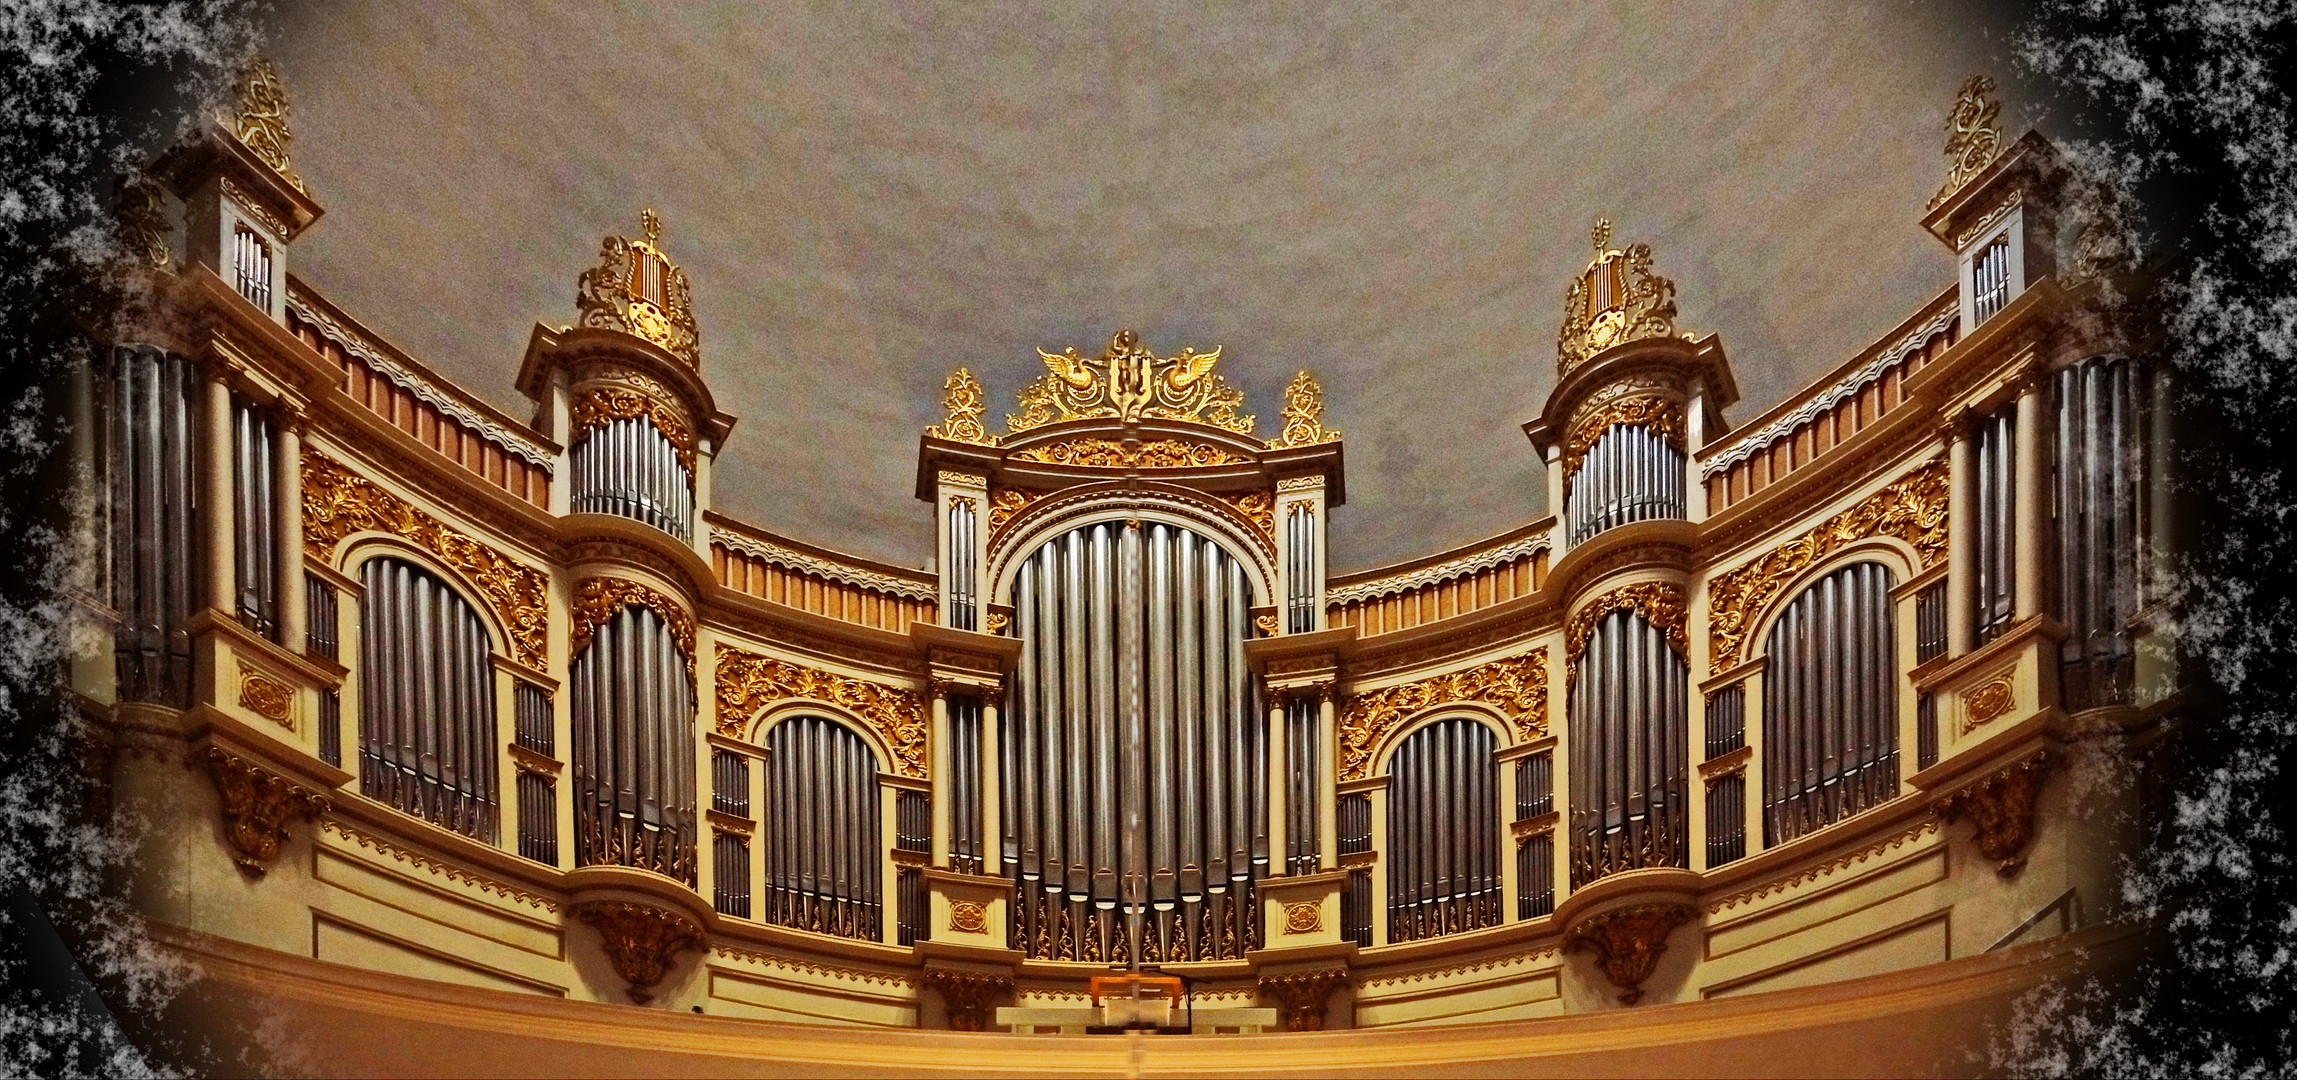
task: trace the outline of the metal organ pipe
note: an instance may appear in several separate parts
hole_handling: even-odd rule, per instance
[[[1500,828],[1495,735],[1473,719],[1453,717],[1427,725],[1407,738],[1392,758],[1389,794],[1389,833],[1394,850],[1389,861],[1390,941],[1407,941],[1496,925],[1501,919],[1498,867]]]
[[[1867,561],[1845,567],[1813,584],[1787,606],[1771,631],[1766,650],[1764,823],[1767,843],[1780,843],[1877,804],[1897,794],[1898,774],[1894,617],[1889,595],[1894,580],[1886,567]]]
[[[646,417],[629,417],[611,421],[580,439],[572,450],[572,509],[576,512],[605,513],[638,519],[684,540],[690,539],[693,502],[692,477],[674,445]]]
[[[109,365],[102,370],[108,498],[111,604],[121,617],[114,645],[119,698],[181,706],[188,704],[191,687],[190,640],[182,625],[192,612],[192,578],[206,544],[193,525],[198,486],[190,417],[195,371],[188,359],[148,346],[122,346],[111,351]]]
[[[1564,515],[1574,544],[1614,527],[1636,521],[1664,518],[1683,518],[1686,513],[1686,463],[1683,455],[1659,434],[1639,426],[1614,425],[1594,442],[1570,480]]]
[[[648,869],[692,884],[695,879],[696,805],[695,756],[692,744],[694,690],[681,653],[660,616],[643,607],[626,606],[598,626],[588,647],[575,658],[571,676],[577,810],[577,865],[622,865]]]
[[[494,672],[489,636],[476,611],[440,580],[404,561],[377,557],[363,566],[362,643],[361,789],[365,795],[458,832],[492,843],[496,832]]]
[[[2067,708],[2077,710],[2128,702],[2134,677],[2134,644],[2129,626],[2139,607],[2140,499],[2144,466],[2142,449],[2150,442],[2138,432],[2144,417],[2138,367],[2123,358],[2095,358],[2060,371],[2055,378],[2056,442],[2056,507],[2054,540],[2059,557],[2057,613],[2070,634],[2061,645],[2062,685]]]
[[[1589,639],[1568,704],[1572,738],[1571,822],[1573,879],[1575,887],[1614,872],[1650,866],[1687,866],[1688,667],[1663,634],[1635,612],[1622,610],[1604,616]]]

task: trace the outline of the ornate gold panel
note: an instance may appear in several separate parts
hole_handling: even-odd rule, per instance
[[[1574,682],[1579,661],[1597,622],[1612,611],[1623,609],[1633,610],[1663,632],[1678,653],[1687,654],[1686,609],[1683,591],[1674,585],[1661,582],[1640,582],[1619,587],[1604,593],[1578,610],[1567,627],[1567,686]]]
[[[579,655],[589,644],[598,626],[626,606],[642,606],[660,616],[667,624],[684,657],[689,678],[695,678],[696,641],[693,619],[682,606],[665,594],[647,585],[630,579],[610,577],[592,577],[581,580],[576,588],[572,606],[569,655]]]
[[[984,421],[985,397],[981,384],[968,369],[960,367],[949,376],[944,385],[945,422],[941,425],[927,428],[927,434],[933,437],[986,445],[996,445],[997,439],[988,433]]]
[[[1017,432],[1055,422],[1093,418],[1113,418],[1132,422],[1147,417],[1206,424],[1250,436],[1255,417],[1238,413],[1243,394],[1212,371],[1221,354],[1219,347],[1201,355],[1186,347],[1175,357],[1158,357],[1141,345],[1135,333],[1127,328],[1114,335],[1108,348],[1097,358],[1083,358],[1073,346],[1058,354],[1037,350],[1049,373],[1024,388],[1020,395],[1021,413],[1007,416],[1007,432]]]
[[[1517,656],[1495,660],[1476,667],[1356,695],[1349,700],[1339,725],[1340,780],[1353,780],[1368,777],[1375,747],[1402,720],[1432,707],[1452,702],[1479,702],[1497,705],[1513,722],[1522,741],[1542,737],[1547,733],[1546,710],[1547,696],[1546,649],[1542,647]]]
[[[1947,180],[1928,205],[1935,208],[2000,156],[2002,148],[1997,123],[2000,105],[1988,97],[1995,89],[1994,81],[1983,75],[1974,75],[1964,83],[1946,122],[1948,137],[1944,152],[1949,162]]]
[[[690,288],[684,271],[672,264],[658,246],[661,229],[660,217],[650,208],[641,211],[643,240],[611,235],[603,238],[599,265],[582,273],[578,280],[577,304],[580,326],[620,330],[654,343],[690,365],[699,367],[698,331],[691,306]],[[644,287],[633,288],[633,278],[643,276],[641,268],[648,259],[660,265],[660,303],[643,295]]]
[[[1076,437],[1018,451],[1011,456],[1014,460],[1087,467],[1146,467],[1153,468],[1192,467],[1250,463],[1250,459],[1210,444],[1176,439],[1157,440],[1130,447],[1120,441],[1090,437]]]
[[[892,750],[894,770],[907,777],[925,778],[926,710],[925,700],[914,691],[829,673],[720,644],[716,651],[717,730],[738,738],[748,719],[773,702],[793,698],[810,698],[833,703],[869,723]]]
[[[1622,250],[1609,247],[1613,227],[1609,219],[1599,219],[1591,236],[1596,255],[1567,290],[1564,318],[1558,333],[1558,371],[1563,375],[1601,350],[1627,341],[1673,335],[1674,283],[1651,272],[1651,251],[1647,244],[1636,244]]]

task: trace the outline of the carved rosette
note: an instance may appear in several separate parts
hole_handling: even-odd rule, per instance
[[[1647,244],[1635,244],[1623,249],[1610,248],[1611,226],[1609,219],[1598,220],[1592,235],[1595,256],[1567,290],[1564,318],[1558,333],[1558,372],[1561,376],[1600,351],[1628,341],[1674,335],[1674,283],[1650,272],[1653,257]]]
[[[237,701],[238,705],[266,719],[292,730],[294,693],[293,688],[267,676],[242,667],[240,692]]]
[[[1340,723],[1340,778],[1347,781],[1367,777],[1377,745],[1403,720],[1433,707],[1452,702],[1481,702],[1496,705],[1512,719],[1520,739],[1527,741],[1546,735],[1547,651],[1544,647],[1517,656],[1504,658],[1471,668],[1357,695],[1349,700]]]
[[[1948,462],[1939,458],[1920,467],[1864,501],[1742,567],[1712,578],[1708,587],[1711,672],[1718,673],[1738,662],[1747,637],[1761,614],[1801,572],[1839,548],[1864,539],[1892,536],[1913,546],[1921,566],[1927,569],[1945,555],[1948,539]]]
[[[626,982],[628,995],[634,1004],[645,1005],[651,1000],[651,989],[667,975],[678,951],[703,948],[705,941],[701,928],[681,914],[640,904],[618,901],[587,901],[574,906],[569,913],[598,929],[604,950],[617,975]]]
[[[1238,413],[1243,394],[1212,371],[1221,354],[1219,347],[1201,355],[1186,347],[1175,357],[1158,357],[1140,344],[1137,334],[1127,328],[1114,335],[1108,348],[1098,357],[1084,358],[1073,346],[1058,354],[1037,350],[1049,372],[1020,392],[1020,413],[1006,417],[1009,434],[1055,422],[1109,417],[1125,421],[1155,418],[1206,424],[1251,436],[1255,417]]]
[[[1591,952],[1610,984],[1623,991],[1618,998],[1623,1004],[1634,1005],[1643,996],[1639,985],[1649,977],[1665,948],[1667,935],[1697,915],[1695,907],[1680,903],[1653,903],[1626,907],[1598,914],[1574,926],[1564,937],[1565,952]]]
[[[1684,593],[1679,587],[1663,582],[1639,582],[1610,590],[1580,608],[1573,616],[1567,628],[1567,686],[1574,683],[1579,662],[1597,623],[1610,612],[1623,609],[1635,611],[1663,633],[1679,654],[1687,654],[1686,622],[1687,616]]]
[[[458,531],[306,446],[301,460],[305,549],[323,562],[331,562],[335,546],[344,538],[359,531],[378,531],[400,537],[432,552],[448,565],[469,576],[508,628],[512,650],[521,662],[538,668],[545,663],[545,640],[548,617],[548,575],[518,564],[499,552]]]
[[[916,692],[805,667],[720,644],[716,653],[716,725],[720,733],[739,738],[749,718],[777,700],[805,698],[829,702],[870,724],[892,750],[892,766],[904,776],[926,777],[927,708],[924,699]]]
[[[926,429],[929,436],[974,444],[995,445],[998,440],[987,431],[984,421],[985,393],[978,380],[968,369],[961,367],[952,372],[944,384],[945,423]]]
[[[1284,934],[1314,933],[1323,929],[1321,904],[1311,901],[1288,903],[1284,909]]]
[[[1178,439],[1162,439],[1134,445],[1104,438],[1075,437],[1021,450],[1012,455],[1013,460],[1086,467],[1137,467],[1158,468],[1197,467],[1249,463],[1250,459],[1210,444]]]
[[[639,417],[647,419],[672,446],[690,479],[694,474],[697,443],[693,432],[672,406],[660,398],[635,389],[616,386],[602,386],[589,389],[576,403],[571,413],[572,441],[579,441],[591,432],[617,421]]]
[[[1965,735],[2010,711],[2014,704],[2014,669],[1998,673],[1961,695],[1964,713],[1960,731]]]
[[[578,277],[577,302],[580,326],[620,330],[654,343],[690,365],[699,367],[699,341],[687,276],[657,247],[662,222],[652,209],[641,211],[643,240],[610,235],[603,239],[598,265]]]
[[[1009,974],[981,971],[929,968],[923,974],[923,984],[938,991],[943,997],[950,1029],[958,1031],[982,1031],[987,1028],[996,999],[1012,992],[1013,980]]]
[[[1945,123],[1948,136],[1944,151],[1949,163],[1946,181],[1928,205],[1935,208],[2000,156],[2002,149],[1998,123],[2000,104],[1989,97],[1996,88],[1991,79],[1983,75],[1974,75],[1964,83]]]
[[[1268,449],[1279,449],[1339,441],[1341,432],[1324,428],[1320,420],[1324,405],[1322,387],[1309,372],[1303,370],[1298,372],[1286,389],[1282,415],[1283,426],[1279,437],[1268,442]]]
[[[967,900],[950,900],[948,928],[956,932],[972,934],[988,934],[987,907],[983,902]]]
[[[328,799],[298,784],[270,772],[219,747],[210,746],[204,757],[219,793],[225,836],[232,848],[234,864],[251,879],[264,877],[267,863],[276,858],[288,837],[285,825],[292,817],[311,821],[330,808]]]
[[[2055,757],[2045,750],[1940,799],[1934,811],[1948,822],[1966,818],[1974,824],[1973,838],[1985,858],[1996,862],[1999,876],[2014,877],[2026,862],[2023,850],[2032,838],[2036,808],[2042,788],[2055,764]]]
[[[660,591],[634,580],[611,577],[590,577],[579,582],[575,591],[571,616],[570,655],[579,655],[590,643],[598,627],[626,606],[642,606],[661,617],[668,626],[684,657],[689,678],[695,678],[695,630],[692,617],[682,606]]]
[[[1327,1003],[1332,993],[1350,980],[1346,969],[1332,968],[1311,971],[1263,975],[1258,980],[1258,990],[1263,997],[1274,1001],[1285,1028],[1292,1031],[1323,1031]]]

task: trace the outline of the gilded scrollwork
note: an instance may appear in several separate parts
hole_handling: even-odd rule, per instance
[[[1255,417],[1238,413],[1243,394],[1212,371],[1222,351],[1217,347],[1202,355],[1186,347],[1175,357],[1158,357],[1141,344],[1136,333],[1126,328],[1115,334],[1101,356],[1086,359],[1072,346],[1058,354],[1037,350],[1049,372],[1020,392],[1020,413],[1006,417],[1009,434],[1054,422],[1095,418],[1114,418],[1128,422],[1156,418],[1206,424],[1250,436]]]
[[[1673,930],[1697,916],[1697,910],[1686,903],[1661,902],[1636,905],[1601,913],[1572,928],[1564,937],[1565,952],[1591,952],[1608,981],[1622,992],[1618,1000],[1632,1006],[1642,997],[1640,984],[1649,978],[1666,946],[1666,940]]]
[[[670,443],[690,477],[694,474],[697,443],[694,434],[675,409],[661,398],[633,389],[609,386],[591,388],[576,403],[571,413],[572,437],[576,442],[591,432],[617,421],[640,417],[647,419]]]
[[[1678,653],[1687,655],[1687,612],[1683,590],[1670,583],[1645,581],[1618,587],[1599,596],[1576,611],[1567,626],[1567,686],[1575,681],[1578,664],[1597,623],[1611,612],[1624,609],[1634,611],[1662,632]]]
[[[984,421],[985,395],[982,386],[968,368],[959,367],[945,380],[943,402],[945,413],[944,424],[927,428],[927,434],[933,437],[978,444],[995,445],[998,439],[988,432]]]
[[[582,326],[619,330],[652,342],[691,365],[699,366],[698,328],[692,310],[690,289],[686,275],[666,257],[658,246],[661,229],[660,218],[651,208],[641,211],[643,240],[610,235],[603,239],[598,265],[580,274],[576,300]]]
[[[1007,526],[1033,504],[1047,496],[1051,492],[1035,489],[1016,487],[999,487],[992,491],[990,500],[989,527],[990,542],[993,546]]]
[[[1273,543],[1275,533],[1274,518],[1274,496],[1268,491],[1250,491],[1236,494],[1219,494],[1215,496],[1232,507],[1260,533]]]
[[[1944,152],[1949,164],[1946,182],[1929,203],[1933,208],[1941,203],[2000,156],[2002,149],[1998,121],[2000,104],[1990,98],[1996,84],[1986,75],[1974,75],[1963,84],[1945,124],[1948,136]]]
[[[1282,429],[1279,436],[1266,444],[1271,449],[1287,448],[1339,441],[1341,432],[1324,428],[1320,419],[1324,407],[1323,394],[1320,384],[1309,372],[1302,370],[1297,373],[1286,389],[1282,415]]]
[[[301,460],[305,549],[321,561],[331,561],[337,543],[355,532],[374,530],[398,536],[432,552],[448,565],[469,576],[508,628],[513,651],[520,662],[539,668],[544,663],[548,605],[548,576],[539,570],[523,566],[343,467],[307,445]]]
[[[1719,672],[1739,661],[1746,637],[1756,620],[1796,575],[1844,545],[1869,538],[1891,536],[1912,545],[1923,568],[1935,564],[1945,553],[1947,544],[1948,463],[1941,458],[1923,465],[1862,502],[1744,566],[1712,578],[1708,588],[1711,672]]]
[[[1210,444],[1174,439],[1164,439],[1133,445],[1105,438],[1077,437],[1028,448],[1012,454],[1014,460],[1087,467],[1139,467],[1158,468],[1195,467],[1249,463],[1250,459]]]
[[[210,746],[204,756],[219,794],[225,836],[233,850],[234,865],[251,878],[263,877],[269,862],[276,858],[287,838],[286,824],[291,818],[315,819],[331,807],[327,798],[219,747]]]
[[[1348,701],[1339,725],[1340,779],[1353,780],[1368,776],[1376,747],[1402,721],[1429,708],[1452,702],[1479,702],[1494,705],[1510,718],[1521,741],[1543,737],[1547,731],[1547,652],[1543,646],[1520,655],[1495,660],[1476,667],[1356,695]]]
[[[1558,374],[1564,374],[1596,353],[1623,342],[1674,335],[1674,283],[1650,272],[1652,254],[1647,244],[1636,244],[1623,249],[1610,248],[1612,226],[1608,218],[1597,221],[1591,237],[1596,254],[1567,291],[1564,319],[1558,333]]]
[[[914,691],[821,671],[720,644],[716,652],[716,727],[721,734],[738,737],[749,720],[769,704],[791,698],[808,698],[836,704],[871,725],[892,751],[894,769],[906,777],[926,777],[925,750],[928,713],[924,698]]]
[[[623,901],[585,901],[572,907],[569,914],[593,926],[600,934],[602,946],[617,975],[625,981],[632,1003],[643,1005],[651,1000],[651,989],[667,975],[679,951],[706,948],[706,939],[701,927],[680,913]]]
[[[120,238],[127,249],[153,268],[164,269],[172,262],[172,248],[168,239],[173,228],[166,215],[164,199],[159,184],[147,175],[139,174],[123,184],[115,214]]]
[[[589,577],[577,583],[572,604],[569,654],[578,656],[588,647],[598,627],[625,607],[640,606],[653,612],[664,620],[682,653],[689,678],[695,678],[695,628],[693,619],[683,606],[662,592],[638,581],[615,577]]]
[[[307,190],[302,179],[290,166],[289,147],[293,137],[288,124],[288,103],[283,82],[275,66],[268,58],[254,57],[237,72],[235,87],[236,104],[233,115],[223,119],[233,136],[256,157],[275,170],[298,190]]]
[[[293,688],[261,673],[248,669],[243,665],[240,669],[241,681],[238,704],[259,716],[292,730],[294,693]]]

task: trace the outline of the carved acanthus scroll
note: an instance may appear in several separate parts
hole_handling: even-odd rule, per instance
[[[1207,424],[1245,435],[1252,434],[1254,416],[1238,414],[1243,394],[1212,371],[1221,354],[1219,347],[1201,355],[1186,347],[1175,357],[1158,357],[1140,344],[1137,334],[1127,328],[1114,335],[1108,348],[1098,357],[1084,358],[1073,346],[1058,354],[1037,350],[1049,372],[1025,388],[1020,395],[1021,413],[1007,416],[1008,432],[1018,432],[1049,423],[1090,418],[1112,418],[1128,421],[1156,418]]]
[[[926,777],[925,751],[927,724],[926,700],[914,691],[829,673],[720,644],[716,653],[716,726],[720,733],[739,738],[751,718],[773,702],[793,698],[808,698],[832,703],[869,723],[892,751],[892,767],[906,777]]]
[[[1546,710],[1547,698],[1546,649],[1542,647],[1518,656],[1503,658],[1472,668],[1360,694],[1350,699],[1341,719],[1339,731],[1340,779],[1351,780],[1368,777],[1375,749],[1402,719],[1449,702],[1479,702],[1498,706],[1514,723],[1519,738],[1526,741],[1544,736],[1547,730]]]

